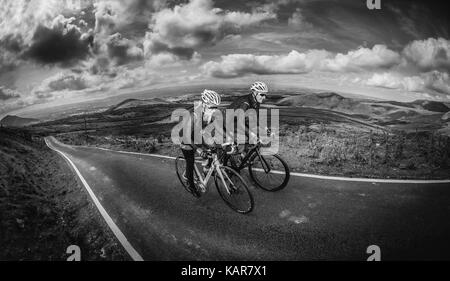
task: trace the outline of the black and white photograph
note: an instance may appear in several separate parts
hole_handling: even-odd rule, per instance
[[[450,20],[445,1],[355,0],[0,0],[0,261],[172,261],[170,271],[178,278],[225,278],[236,276],[269,277],[273,261],[450,261]],[[214,267],[202,267],[202,262],[221,262]]]

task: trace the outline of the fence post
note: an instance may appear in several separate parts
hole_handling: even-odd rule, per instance
[[[371,129],[370,131],[370,144],[369,155],[370,153],[369,158],[369,166],[372,167],[373,167],[373,134]]]
[[[384,158],[384,163],[387,164],[388,164],[389,160],[389,147],[388,145],[389,137],[387,132],[384,132],[385,149]]]

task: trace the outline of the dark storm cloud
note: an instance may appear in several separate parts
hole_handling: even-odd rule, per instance
[[[89,47],[93,39],[92,37],[84,38],[82,40],[81,33],[75,29],[71,29],[67,31],[62,31],[55,28],[53,29],[40,25],[36,30],[33,37],[32,43],[24,54],[24,58],[29,58],[41,63],[48,64],[55,64],[59,63],[63,65],[70,65],[86,57],[89,53],[90,47]]]

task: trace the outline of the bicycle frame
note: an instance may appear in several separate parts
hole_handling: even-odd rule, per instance
[[[259,149],[260,148],[260,144],[259,143],[252,148],[250,150],[245,156],[242,160],[239,167],[234,167],[239,171],[247,167],[249,159],[251,159],[254,153],[255,155],[255,152],[260,159],[263,164],[263,168],[265,172],[266,173],[270,173],[271,169],[269,165],[267,164],[266,160],[262,157],[261,156]],[[230,157],[229,156],[225,158],[224,164],[226,165],[226,164],[229,160]]]
[[[230,184],[234,185],[226,173],[225,174],[220,170],[221,165],[222,166],[216,153],[214,153],[212,157],[213,158],[211,166],[207,174],[204,179],[202,174],[199,170],[197,166],[197,165],[194,164],[194,168],[195,172],[196,173],[200,183],[200,187],[206,191],[207,185],[212,176],[214,172],[217,173],[225,187],[226,187],[228,194],[231,194],[230,189],[226,183],[225,180],[224,175],[229,180]]]

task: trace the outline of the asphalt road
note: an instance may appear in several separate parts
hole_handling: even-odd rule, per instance
[[[144,260],[365,260],[370,256],[366,252],[367,246],[374,245],[381,247],[381,260],[405,260],[450,259],[450,183],[422,184],[384,183],[341,181],[293,176],[285,189],[276,193],[267,193],[250,185],[255,199],[255,210],[247,215],[237,214],[224,204],[211,181],[208,193],[198,200],[185,191],[179,182],[174,167],[174,160],[142,155],[125,154],[93,148],[69,146],[59,143],[53,138],[47,138],[49,145],[65,154],[75,165],[103,207],[133,247]]]

